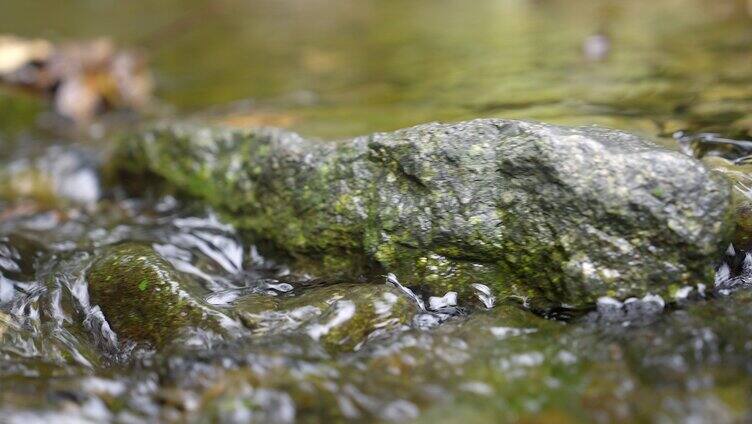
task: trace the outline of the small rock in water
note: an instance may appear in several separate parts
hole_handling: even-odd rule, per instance
[[[623,306],[623,303],[613,298],[609,297],[602,297],[598,299],[596,304],[597,308],[597,312],[602,316],[606,317],[621,314]]]
[[[145,342],[155,347],[162,347],[178,337],[183,330],[192,327],[221,332],[228,327],[237,327],[229,318],[203,305],[187,291],[187,283],[164,258],[149,246],[135,243],[124,243],[106,249],[92,265],[88,272],[87,277],[92,305],[99,305],[109,325],[116,333],[119,338],[139,343]]]
[[[627,299],[624,303],[624,308],[627,318],[654,315],[660,314],[664,310],[665,302],[660,296],[649,294],[640,299],[634,298]]]
[[[689,286],[685,286],[677,290],[677,291],[674,296],[675,299],[681,301],[679,300],[684,300],[688,298],[690,294],[694,289],[693,287]]]
[[[323,310],[305,326],[306,333],[313,339],[320,342],[331,352],[351,351],[359,349],[366,342],[381,335],[407,328],[414,315],[418,312],[415,303],[395,293],[395,289],[384,285],[360,285],[354,286],[344,285],[324,288],[312,289],[310,300],[317,307]],[[293,304],[299,304],[299,300],[292,299]],[[316,294],[320,291],[321,295]]]
[[[330,318],[325,323],[317,323],[310,326],[307,332],[310,337],[318,341],[323,336],[328,334],[333,329],[352,319],[356,311],[356,307],[354,302],[350,300],[339,300],[333,306],[333,311]]]
[[[424,314],[419,314],[414,317],[413,322],[416,328],[425,330],[438,326],[442,321],[441,317],[440,317],[435,314],[423,313]]]
[[[651,294],[647,294],[642,299],[634,298],[630,298],[623,302],[617,300],[610,297],[602,297],[598,299],[596,306],[597,319],[604,322],[609,322],[648,321],[662,313],[665,307],[665,301],[659,296]]]
[[[442,297],[431,296],[429,299],[429,309],[436,311],[440,310],[444,308],[457,305],[457,293],[450,291]]]

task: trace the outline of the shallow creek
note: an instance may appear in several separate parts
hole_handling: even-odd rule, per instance
[[[128,181],[103,181],[97,166],[130,122],[118,117],[82,132],[59,131],[35,101],[0,92],[0,166],[17,180],[0,202],[0,422],[316,422],[347,421],[490,422],[742,422],[752,420],[752,293],[743,279],[702,290],[680,290],[675,298],[601,302],[590,311],[540,310],[523,298],[491,298],[480,284],[472,300],[433,297],[399,284],[399,276],[373,274],[356,281],[332,283],[324,276],[304,275],[265,251],[201,204],[162,193],[135,199],[124,194]],[[752,135],[752,11],[747,1],[691,0],[650,1],[526,0],[463,2],[437,1],[248,1],[162,1],[158,7],[145,0],[113,3],[5,0],[0,18],[2,31],[58,39],[107,35],[124,44],[140,45],[150,53],[157,79],[159,104],[142,120],[194,115],[228,124],[281,126],[312,136],[336,138],[402,127],[426,121],[494,117],[536,119],[559,124],[597,124],[643,134],[674,150],[710,140],[748,140]],[[217,317],[218,326],[189,328],[158,349],[130,342],[114,331],[90,296],[88,272],[99,253],[126,241],[153,248],[186,283],[185,293]],[[719,269],[719,278],[746,271],[743,252],[734,251]],[[730,160],[752,152],[741,147],[721,152]],[[24,174],[30,169],[41,170],[42,177]]]

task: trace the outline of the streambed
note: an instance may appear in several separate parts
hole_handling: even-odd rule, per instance
[[[283,259],[270,255],[204,204],[163,193],[133,197],[124,188],[129,181],[103,181],[96,165],[116,143],[120,129],[61,135],[48,127],[38,109],[22,105],[0,109],[1,162],[6,169],[23,169],[31,163],[54,174],[57,187],[3,200],[0,223],[0,422],[79,421],[310,422],[354,420],[468,422],[509,421],[552,422],[659,421],[737,422],[750,420],[751,360],[750,293],[743,282],[681,291],[671,298],[616,304],[603,302],[589,310],[537,309],[523,298],[490,298],[483,287],[457,302],[406,290],[383,272],[367,275],[360,281],[335,282],[301,272]],[[536,119],[559,124],[598,124],[637,133],[677,151],[686,134],[718,133],[717,138],[744,140],[750,136],[752,22],[743,1],[594,2],[580,1],[484,1],[471,5],[449,2],[364,2],[349,6],[334,2],[219,2],[219,10],[184,34],[164,33],[152,56],[163,106],[152,114],[163,120],[191,115],[228,124],[282,126],[313,137],[337,138],[400,128],[426,121],[494,117]],[[135,242],[156,252],[186,281],[185,293],[238,327],[198,327],[181,333],[177,342],[156,348],[129,342],[114,331],[90,297],[88,270],[107,246]],[[3,30],[29,36],[84,37],[104,34],[135,44],[176,18],[203,8],[202,2],[165,2],[145,15],[146,1],[101,6],[82,1],[68,4],[10,1],[0,19]],[[720,276],[744,272],[743,251],[718,258]],[[606,57],[590,57],[585,53],[598,40],[609,43]],[[0,105],[20,105],[13,96],[0,94]],[[748,152],[732,150],[720,153],[733,160]]]

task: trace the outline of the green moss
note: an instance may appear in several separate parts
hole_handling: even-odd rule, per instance
[[[163,346],[178,336],[181,329],[191,325],[207,324],[210,320],[204,308],[193,299],[185,290],[185,284],[169,263],[160,256],[149,246],[132,243],[126,243],[107,248],[92,265],[87,276],[92,305],[99,305],[110,326],[122,339],[148,343],[157,347]]]
[[[190,124],[159,127],[123,145],[113,162],[131,161],[163,178],[176,187],[207,202],[254,238],[295,259],[299,270],[325,277],[356,277],[378,266],[396,274],[402,283],[430,287],[431,291],[469,293],[471,283],[484,283],[503,296],[538,297],[548,301],[582,305],[610,292],[619,297],[640,296],[648,292],[666,294],[668,284],[707,282],[718,246],[728,242],[729,191],[725,183],[708,177],[706,170],[690,158],[662,150],[632,135],[593,127],[567,128],[534,123],[498,120],[478,120],[454,124],[431,124],[339,142],[324,143],[274,129],[239,130]],[[680,162],[684,176],[666,170]],[[583,144],[593,148],[583,153]]]
[[[42,99],[21,93],[5,90],[0,87],[0,118],[0,128],[4,134],[13,134],[33,127],[40,113],[46,109],[45,103]]]

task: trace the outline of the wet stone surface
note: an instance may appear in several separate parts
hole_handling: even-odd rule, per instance
[[[140,182],[148,189],[155,180],[209,204],[253,238],[297,259],[295,266],[320,275],[352,278],[379,267],[392,271],[409,284],[424,286],[438,297],[450,291],[466,297],[475,283],[487,284],[497,294],[525,296],[539,301],[585,307],[604,295],[624,298],[649,294],[668,295],[675,286],[710,282],[714,259],[735,228],[729,183],[687,155],[665,149],[633,134],[591,126],[567,127],[521,120],[477,119],[455,123],[433,123],[327,143],[274,128],[241,130],[192,122],[159,125],[120,144],[109,165],[116,174]]]
[[[631,422],[739,423],[752,421],[752,287],[751,230],[752,80],[750,8],[745,0],[606,1],[588,0],[437,2],[432,0],[347,2],[211,1],[219,6],[208,12],[198,0],[116,2],[3,0],[0,24],[3,31],[58,42],[110,35],[118,45],[136,45],[151,34],[164,35],[150,55],[160,105],[146,117],[171,120],[200,109],[199,119],[234,128],[273,126],[311,138],[342,139],[434,121],[457,122],[480,117],[531,120],[571,126],[596,125],[623,130],[700,160],[731,181],[736,228],[733,243],[703,265],[716,277],[670,285],[666,293],[600,294],[583,309],[548,305],[525,293],[500,293],[487,281],[466,281],[467,293],[457,291],[439,256],[426,265],[438,275],[431,290],[406,278],[404,270],[389,268],[351,277],[314,275],[246,234],[228,214],[147,181],[150,190],[127,178],[111,179],[97,165],[134,126],[131,118],[108,117],[77,133],[64,130],[46,102],[0,87],[0,423],[41,423],[452,422],[596,423]],[[97,295],[98,276],[116,275],[126,297]],[[177,298],[211,318],[185,321],[168,306]],[[192,20],[198,24],[172,35],[159,30]],[[147,289],[165,286],[167,302],[156,302]],[[325,266],[351,265],[336,255]],[[573,164],[566,156],[554,164],[563,170]],[[283,203],[261,198],[273,210]],[[681,179],[685,168],[666,170]],[[139,289],[144,272],[150,276],[144,290]],[[134,303],[143,312],[128,316]]]
[[[750,418],[746,400],[752,383],[748,321],[750,294],[744,283],[752,269],[744,266],[746,253],[730,249],[716,276],[717,282],[701,291],[689,285],[666,299],[654,295],[623,300],[602,297],[592,311],[543,311],[523,298],[494,296],[488,287],[476,283],[473,296],[458,299],[456,294],[430,295],[417,286],[404,286],[396,275],[373,275],[360,282],[333,282],[294,273],[280,261],[263,257],[229,225],[203,207],[164,196],[152,202],[126,200],[89,206],[66,206],[64,213],[20,212],[3,220],[0,254],[3,277],[0,323],[0,375],[5,383],[2,393],[2,421],[62,420],[132,422],[155,421],[222,422],[420,421],[441,422],[503,420],[579,422],[633,421],[658,419],[736,422]],[[193,314],[172,314],[170,297],[202,313],[195,321],[183,322]],[[101,294],[99,284],[119,284],[122,297]],[[141,311],[135,323],[121,313],[124,307]],[[152,286],[169,300],[150,304]],[[149,277],[144,291],[139,288],[145,273]],[[160,333],[140,340],[153,327]],[[122,325],[138,327],[134,333]]]

